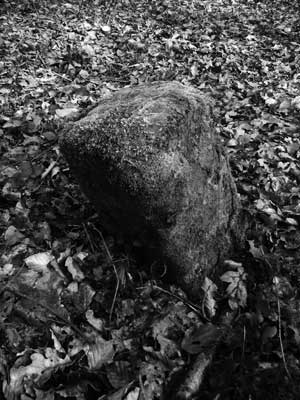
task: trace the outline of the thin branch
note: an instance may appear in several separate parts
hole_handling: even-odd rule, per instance
[[[113,300],[110,311],[109,318],[110,323],[112,319],[112,315],[114,308],[117,296],[120,284],[120,282],[116,267],[115,268],[115,264],[112,264],[113,266],[114,271],[117,281],[115,290]]]
[[[275,276],[274,280],[276,291],[277,302],[278,318],[278,334],[280,345],[281,353],[284,366],[286,372],[289,379],[291,379],[291,375],[288,369],[285,356],[282,338],[281,318],[281,311],[279,298],[278,291],[278,278],[276,277]]]
[[[140,373],[139,375],[139,384],[143,397],[144,400],[149,400],[149,399],[146,393],[142,379],[142,377]]]
[[[110,262],[113,267],[114,273],[116,277],[116,286],[113,299],[112,304],[110,309],[109,320],[111,323],[112,317],[112,316],[115,305],[116,300],[120,285],[120,281],[116,267],[112,256],[107,245],[103,236],[102,232],[99,230],[94,226],[94,228],[101,238],[102,241],[106,252]]]
[[[82,224],[87,238],[91,249],[94,254],[96,252],[95,249],[94,245],[92,241],[89,233],[85,223]]]
[[[34,299],[27,295],[23,293],[22,293],[15,289],[9,286],[8,286],[4,289],[10,292],[19,297],[21,297],[36,304],[50,312],[53,316],[54,315],[64,323],[72,328],[74,332],[75,332],[86,342],[91,344],[92,340],[84,335],[78,327],[70,321],[69,321],[61,315],[55,310],[50,307],[46,304],[43,303],[38,300]]]
[[[203,313],[200,307],[189,301],[184,299],[184,298],[171,292],[160,287],[156,285],[153,285],[153,288],[159,290],[164,293],[177,299],[178,300],[182,301],[184,304],[203,318],[209,321],[205,315],[203,315]]]

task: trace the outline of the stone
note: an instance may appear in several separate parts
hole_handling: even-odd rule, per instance
[[[211,99],[196,89],[177,82],[156,82],[122,89],[110,98],[102,101],[82,119],[73,123],[62,132],[60,143],[61,149],[87,197],[94,203],[104,227],[113,232],[119,232],[132,240],[137,240],[148,249],[149,256],[167,265],[169,278],[177,282],[193,297],[200,297],[203,278],[214,273],[220,262],[231,251],[235,239],[243,235],[243,229],[239,222],[239,202],[227,157],[216,133],[213,121]]]

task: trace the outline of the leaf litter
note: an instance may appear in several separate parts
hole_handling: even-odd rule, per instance
[[[1,231],[0,286],[1,305],[0,396],[8,399],[27,398],[45,399],[68,398],[84,399],[193,398],[209,399],[274,398],[297,398],[300,389],[299,352],[299,304],[300,219],[299,197],[300,167],[299,121],[300,33],[299,4],[295,1],[262,0],[258,1],[235,0],[201,1],[136,0],[51,2],[30,0],[6,0],[0,4],[0,185],[0,227]],[[202,304],[192,304],[180,289],[162,283],[159,275],[137,267],[124,238],[113,238],[101,233],[101,222],[72,179],[57,146],[58,131],[69,121],[78,118],[101,99],[122,87],[162,79],[194,84],[215,99],[214,113],[218,131],[227,149],[248,225],[248,250],[225,262],[220,276],[204,281]]]

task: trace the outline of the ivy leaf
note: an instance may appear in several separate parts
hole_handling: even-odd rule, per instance
[[[247,275],[245,272],[243,267],[239,266],[236,271],[228,271],[219,278],[224,282],[229,284],[226,289],[227,294],[230,308],[233,310],[237,309],[239,307],[245,307],[247,300],[247,296],[246,281]]]

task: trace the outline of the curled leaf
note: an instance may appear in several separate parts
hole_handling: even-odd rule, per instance
[[[205,309],[209,315],[210,317],[214,317],[216,313],[217,305],[216,301],[214,298],[215,292],[216,294],[218,287],[207,277],[206,276],[202,285],[202,289],[204,292],[204,303]]]

